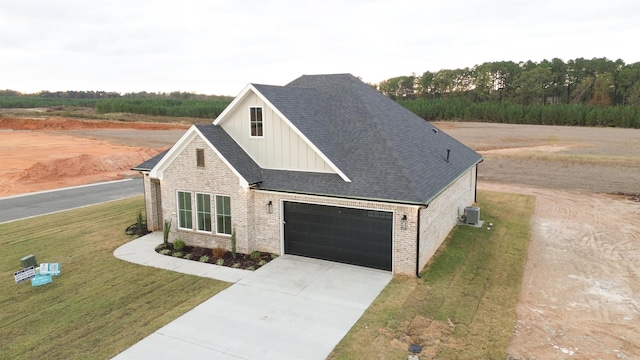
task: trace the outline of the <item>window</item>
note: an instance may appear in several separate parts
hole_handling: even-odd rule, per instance
[[[178,191],[178,227],[185,229],[192,229],[192,216],[191,193],[189,192],[184,192]]]
[[[211,232],[211,200],[209,194],[200,194],[196,193],[196,207],[197,229],[198,231],[202,231]]]
[[[205,166],[204,155],[204,149],[196,149],[196,157],[197,167],[203,167]]]
[[[251,135],[253,137],[263,137],[263,126],[262,107],[250,107],[250,113]]]
[[[231,234],[231,221],[230,200],[230,196],[222,196],[216,195],[216,216],[217,234]]]

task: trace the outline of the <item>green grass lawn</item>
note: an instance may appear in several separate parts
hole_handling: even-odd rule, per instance
[[[485,227],[478,229],[466,226],[456,227],[423,272],[421,279],[395,277],[336,348],[330,357],[334,359],[402,359],[407,357],[409,344],[418,344],[423,346],[421,357],[444,359],[505,359],[506,349],[513,332],[529,238],[530,220],[534,207],[535,197],[522,195],[479,191],[478,198],[482,218],[486,224],[493,223],[494,227],[489,231]]]
[[[228,286],[227,283],[129,263],[115,258],[112,251],[133,238],[124,234],[125,228],[135,222],[137,213],[144,208],[143,197],[129,199],[0,225],[0,309],[0,359],[36,358],[59,359],[109,359]],[[19,259],[30,254],[34,254],[39,262],[61,262],[61,276],[53,278],[53,283],[33,288],[29,282],[15,285],[13,273],[21,268]]]

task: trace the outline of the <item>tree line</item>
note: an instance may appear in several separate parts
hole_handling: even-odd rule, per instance
[[[377,86],[380,91],[395,99],[440,99],[463,98],[472,102],[503,102],[524,105],[543,105],[576,104],[600,106],[621,105],[640,106],[640,62],[629,64],[620,59],[614,61],[606,58],[597,58],[589,59],[579,58],[565,62],[557,57],[550,60],[518,62],[509,61],[489,62],[462,69],[445,69],[435,72],[426,71],[420,76],[413,75],[396,77],[383,81]]]

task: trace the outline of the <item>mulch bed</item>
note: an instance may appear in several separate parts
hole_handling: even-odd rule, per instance
[[[276,256],[266,252],[254,252],[253,255],[249,254],[236,253],[235,259],[230,251],[225,252],[223,256],[214,256],[214,251],[219,249],[214,249],[186,246],[179,251],[182,255],[179,257],[189,260],[242,269],[251,270],[256,270],[276,257]],[[166,256],[173,256],[177,251],[173,249],[173,244],[170,243],[166,248],[163,243],[155,248],[156,252],[160,253],[164,250]],[[204,255],[208,257],[207,261],[201,261]],[[218,263],[218,259],[222,259],[222,264]]]

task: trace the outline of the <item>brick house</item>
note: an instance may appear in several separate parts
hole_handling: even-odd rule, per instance
[[[231,233],[235,228],[238,252],[248,253],[255,250],[281,254],[292,254],[348,263],[391,271],[395,274],[415,275],[422,269],[456,223],[464,208],[475,201],[477,165],[483,160],[480,155],[349,74],[303,76],[284,86],[248,84],[212,124],[193,125],[171,149],[134,168],[143,172],[147,220],[150,229],[161,231],[165,220],[172,220],[171,239],[181,238],[189,245],[213,248],[219,246],[229,249]]]

